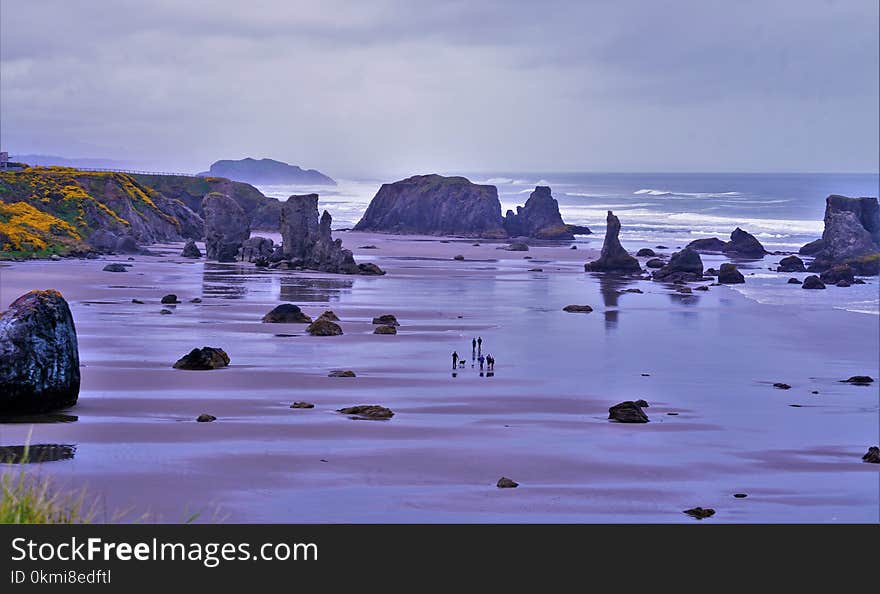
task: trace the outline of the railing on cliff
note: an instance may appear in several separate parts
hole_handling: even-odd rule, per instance
[[[200,177],[205,177],[205,176],[197,174],[178,172],[163,172],[125,169],[103,168],[74,167],[76,169],[81,171],[98,172],[113,172],[144,175],[169,176]]]

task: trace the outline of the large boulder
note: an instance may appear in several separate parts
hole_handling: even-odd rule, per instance
[[[609,408],[609,415],[608,419],[623,423],[646,423],[650,420],[641,407],[648,405],[642,400],[639,401],[625,401],[613,406]]]
[[[740,284],[745,283],[745,279],[741,272],[739,272],[734,264],[729,263],[725,263],[720,266],[717,282],[721,284]]]
[[[378,267],[362,270],[355,261],[351,251],[343,248],[341,240],[333,240],[331,234],[332,216],[326,211],[318,219],[318,194],[293,195],[282,205],[281,218],[281,225],[283,253],[284,258],[297,263],[303,268],[333,273],[354,274],[382,274]]]
[[[206,346],[200,349],[196,347],[175,362],[173,366],[175,369],[190,370],[212,370],[229,366],[230,359],[224,350],[219,348]]]
[[[475,184],[463,177],[447,177],[434,174],[415,176],[389,184],[383,184],[371,202],[354,230],[404,234],[455,235],[472,237],[503,238],[507,236],[502,219],[496,186]]]
[[[849,264],[859,275],[876,275],[880,270],[880,206],[876,197],[851,198],[837,195],[832,195],[827,198],[824,219],[824,231],[821,239],[810,243],[801,248],[801,253],[814,255],[815,259],[809,267],[809,271],[820,272],[840,264]]]
[[[801,286],[802,289],[809,289],[813,290],[824,289],[827,287],[817,275],[811,275],[805,278]]]
[[[652,276],[653,280],[667,282],[689,282],[702,280],[703,276],[703,264],[699,254],[696,251],[686,248],[673,254],[668,263],[658,270],[655,271]]]
[[[272,256],[274,252],[274,240],[260,236],[255,236],[249,238],[243,242],[240,255],[242,261],[251,262],[268,261]]]
[[[512,237],[521,236],[552,240],[574,240],[574,235],[570,228],[564,223],[559,211],[557,200],[552,197],[550,188],[546,186],[537,186],[528,199],[523,207],[516,207],[516,213],[508,209],[503,222],[504,229]]]
[[[75,405],[79,395],[80,375],[77,338],[73,317],[66,301],[59,292],[52,290],[30,291],[17,299],[0,316],[0,413],[4,414],[44,412]]]
[[[311,324],[312,320],[310,316],[306,315],[298,306],[288,303],[284,303],[275,307],[262,318],[262,323],[306,323]]]
[[[622,246],[619,240],[619,234],[621,226],[618,218],[609,209],[606,219],[606,232],[599,259],[585,264],[585,271],[621,273],[637,273],[642,270],[637,259],[630,255]]]
[[[236,261],[242,244],[247,240],[250,234],[250,229],[248,219],[241,207],[231,197],[215,192],[210,192],[203,198],[202,205],[204,216],[206,255],[208,259],[223,262],[231,262]]]
[[[744,258],[762,258],[767,252],[763,246],[754,236],[743,230],[738,227],[731,233],[731,239],[723,246],[721,251],[730,256]]]
[[[307,332],[312,336],[337,336],[343,334],[342,328],[336,323],[326,319],[319,319],[310,324],[307,329]]]
[[[824,271],[820,275],[820,279],[823,283],[830,284],[836,284],[842,281],[852,284],[855,279],[853,270],[848,264],[840,264]]]
[[[727,243],[717,238],[714,237],[710,238],[705,238],[694,240],[685,247],[697,252],[722,252],[726,244]]]

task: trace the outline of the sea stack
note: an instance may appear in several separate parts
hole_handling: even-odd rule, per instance
[[[687,247],[686,248],[673,254],[668,263],[658,270],[653,273],[652,277],[654,281],[671,282],[691,282],[703,280],[703,264],[699,253]]]
[[[72,314],[66,301],[59,292],[52,290],[30,292],[16,299],[0,317],[0,414],[40,413],[72,406],[77,402],[80,386],[80,374],[77,337]]]
[[[859,275],[877,275],[880,271],[880,208],[877,197],[852,198],[838,195],[831,195],[826,200],[826,207],[824,217],[824,230],[822,238],[800,248],[800,254],[816,256],[814,260],[807,270],[814,272],[822,272],[837,265],[847,264]]]
[[[606,220],[606,232],[602,249],[598,260],[585,264],[585,271],[621,273],[637,273],[641,271],[640,263],[624,249],[619,240],[619,234],[621,226],[618,218],[609,209]]]
[[[376,265],[359,265],[355,261],[351,251],[343,248],[341,240],[333,240],[331,233],[332,216],[326,211],[318,219],[318,194],[313,194],[291,196],[282,206],[281,215],[281,224],[283,257],[296,267],[333,273],[354,274],[385,274]]]
[[[225,195],[215,192],[211,192],[205,196],[202,202],[202,208],[204,216],[206,255],[208,259],[223,262],[233,262],[237,259],[241,246],[248,238],[250,234],[248,219],[241,207],[232,199]]]
[[[475,184],[463,177],[448,177],[433,174],[415,176],[389,184],[383,184],[371,202],[362,218],[355,226],[355,230],[402,234],[451,235],[487,238],[503,238],[507,236],[502,223],[500,202],[495,186]]]
[[[523,206],[518,206],[515,213],[508,209],[503,222],[504,228],[510,237],[524,236],[538,239],[559,240],[574,240],[574,235],[569,227],[564,223],[559,211],[557,200],[552,197],[550,188],[546,186],[537,186]]]

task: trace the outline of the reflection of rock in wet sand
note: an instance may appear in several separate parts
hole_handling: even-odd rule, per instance
[[[58,444],[32,444],[28,446],[23,445],[19,446],[0,446],[0,463],[13,464],[50,462],[55,461],[72,459],[75,455],[76,449],[76,445]]]
[[[222,264],[205,262],[203,272],[203,286],[202,290],[203,296],[230,299],[242,299],[248,292],[248,287],[253,288],[262,281],[269,285],[272,281],[271,277],[260,273],[252,267],[235,264]]]
[[[614,329],[618,325],[619,311],[616,309],[608,309],[618,307],[620,294],[626,287],[634,282],[631,278],[609,274],[597,274],[601,293],[606,310],[604,314],[606,330]]]
[[[65,423],[76,422],[79,416],[60,413],[46,413],[44,414],[23,415],[9,416],[0,416],[0,424],[10,424],[14,423],[27,424],[56,423]]]
[[[294,276],[289,276],[281,278],[280,299],[284,301],[296,302],[326,302],[338,300],[340,293],[350,291],[353,285],[353,280],[347,279],[313,278]]]

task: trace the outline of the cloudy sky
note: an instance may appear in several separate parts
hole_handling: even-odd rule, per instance
[[[272,157],[339,176],[408,174],[435,171],[874,171],[878,170],[878,0],[502,1],[325,0],[310,2],[287,0],[76,0],[1,0],[0,13],[0,143],[9,152],[126,159],[141,167],[174,171],[201,171],[217,158]]]

